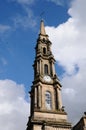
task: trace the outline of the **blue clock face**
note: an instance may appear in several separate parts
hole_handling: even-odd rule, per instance
[[[44,81],[49,82],[51,81],[51,77],[47,75],[45,76],[44,77]]]

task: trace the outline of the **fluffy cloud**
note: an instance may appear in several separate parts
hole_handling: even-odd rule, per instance
[[[62,24],[57,27],[46,27],[47,34],[49,34],[50,40],[51,40],[53,44],[52,45],[53,54],[54,54],[56,60],[58,61],[59,65],[63,66],[65,73],[61,82],[62,82],[63,86],[63,101],[65,106],[66,106],[69,113],[69,117],[73,122],[74,123],[77,121],[85,110],[86,106],[86,99],[85,101],[86,96],[85,91],[86,93],[86,82],[85,84],[86,78],[86,72],[85,74],[86,66],[86,15],[83,14],[86,12],[85,4],[86,6],[86,1],[84,0],[83,1],[79,0],[76,0],[72,2],[72,6],[71,7],[68,11],[69,15],[71,16],[66,22]]]
[[[75,124],[82,116],[84,112],[85,110],[86,112],[86,92],[85,94],[86,90],[86,82],[85,84],[86,79],[85,66],[86,64],[84,63],[80,68],[79,72],[75,75],[73,75],[70,77],[66,75],[65,76],[62,80],[63,88],[62,92],[63,96],[63,104],[66,108],[64,109],[68,112],[69,118],[72,122],[73,123]]]
[[[15,82],[11,80],[7,80],[8,79],[4,80],[0,80],[0,129],[7,130],[13,129],[11,130],[19,129],[23,130],[26,129],[26,125],[29,112],[29,105],[26,101],[25,98],[24,85],[20,84],[18,84]]]

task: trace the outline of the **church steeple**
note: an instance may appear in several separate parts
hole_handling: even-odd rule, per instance
[[[54,78],[56,75],[55,69],[55,65],[53,64],[55,64],[55,60],[53,55],[51,51],[51,44],[52,44],[49,39],[48,36],[45,31],[44,21],[42,19],[41,21],[40,28],[40,32],[37,40],[36,49],[35,47],[36,51],[36,57],[34,63],[34,78],[35,80],[39,78],[40,79],[43,81],[43,77],[46,75],[51,76],[49,77]]]
[[[44,24],[44,22],[45,21],[41,20],[40,29],[40,34],[42,35],[46,35]]]
[[[55,67],[55,60],[51,50],[51,43],[49,39],[47,34],[46,34],[44,25],[44,21],[42,19],[40,26],[40,32],[38,37],[36,46],[35,48],[36,54],[33,66],[34,72],[34,79],[33,84],[31,88],[30,94],[31,100],[31,109],[29,121],[27,125],[27,130],[59,130],[64,130],[63,128],[65,128],[65,130],[67,130],[71,127],[70,123],[67,122],[67,115],[62,106],[61,91],[61,87],[62,87],[56,74]]]

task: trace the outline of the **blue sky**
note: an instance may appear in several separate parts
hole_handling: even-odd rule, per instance
[[[26,124],[28,119],[29,111],[29,105],[30,107],[29,100],[28,92],[32,84],[33,78],[33,68],[32,66],[34,61],[35,55],[35,47],[39,32],[41,18],[45,19],[44,20],[46,32],[49,36],[52,43],[52,51],[56,60],[56,72],[60,79],[62,85],[63,85],[62,89],[62,93],[63,105],[67,108],[65,108],[68,114],[69,119],[73,124],[77,122],[83,114],[86,108],[86,93],[85,95],[86,89],[86,82],[85,84],[86,78],[86,38],[86,17],[83,12],[86,12],[86,1],[76,0],[19,0],[1,0],[0,3],[0,129],[5,130],[13,129],[11,130],[19,129],[23,130],[26,128]],[[3,127],[6,118],[6,126]],[[20,121],[18,124],[18,119]],[[16,126],[14,125],[16,121]]]
[[[34,60],[35,54],[35,49],[34,49],[38,35],[40,24],[41,17],[43,17],[44,21],[45,21],[45,25],[52,26],[56,26],[61,23],[65,22],[69,17],[68,12],[67,14],[68,9],[68,5],[58,5],[53,2],[48,1],[44,0],[41,1],[37,0],[31,3],[26,2],[25,5],[21,0],[20,3],[16,0],[3,0],[5,1],[1,1],[0,8],[1,9],[0,14],[1,18],[0,23],[2,26],[8,27],[9,28],[5,29],[0,38],[0,54],[1,58],[0,63],[1,61],[0,67],[0,71],[1,71],[0,75],[0,79],[10,79],[15,81],[18,83],[22,83],[26,85],[30,86],[31,82],[33,79],[33,70],[32,65]]]

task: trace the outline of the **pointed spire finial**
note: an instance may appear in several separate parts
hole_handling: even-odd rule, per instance
[[[46,35],[44,24],[43,18],[41,21],[40,30],[40,34],[45,35]]]

